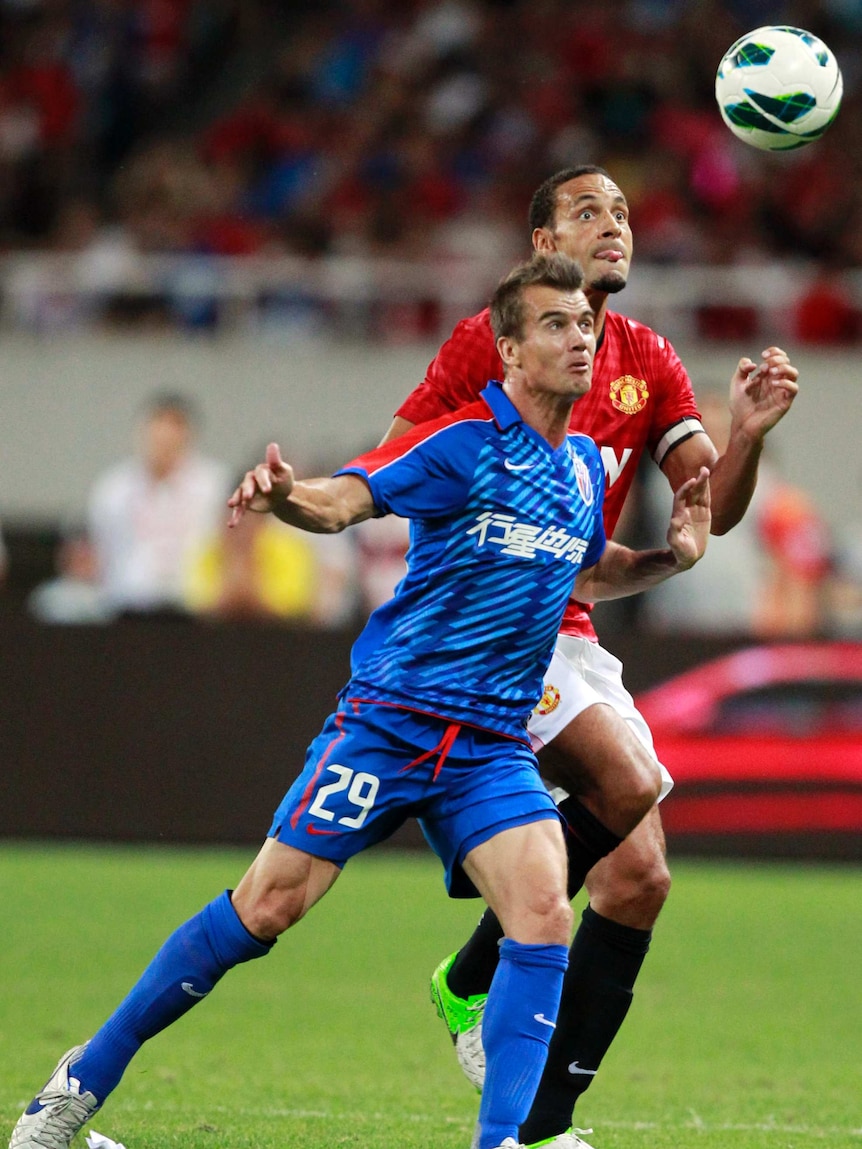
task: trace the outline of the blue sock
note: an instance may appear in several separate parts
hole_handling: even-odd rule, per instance
[[[509,1136],[517,1143],[520,1125],[526,1119],[544,1068],[559,1006],[563,979],[568,961],[568,949],[563,945],[522,944],[505,937],[500,944],[500,961],[492,982],[484,1014],[482,1030],[486,1061],[486,1074],[479,1114],[479,1149],[495,1149]]]
[[[267,954],[274,943],[260,942],[245,929],[232,905],[229,890],[225,892],[181,926],[168,938],[125,999],[93,1037],[79,1060],[74,1063],[74,1076],[102,1103],[119,1082],[128,1064],[143,1043],[175,1021],[208,994],[226,971],[238,964]]]

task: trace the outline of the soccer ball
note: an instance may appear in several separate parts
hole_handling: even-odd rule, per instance
[[[718,67],[715,89],[718,106],[724,122],[737,137],[756,148],[769,151],[782,151],[801,147],[819,138],[837,116],[843,92],[842,76],[833,53],[823,41],[801,29],[784,26],[767,26],[755,30],[737,40],[724,55]]]

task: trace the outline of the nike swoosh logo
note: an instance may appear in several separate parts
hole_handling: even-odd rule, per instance
[[[196,998],[202,998],[208,995],[206,992],[199,992],[195,990],[191,982],[185,981],[181,983],[181,987],[184,992],[190,996]]]
[[[519,464],[514,463],[508,458],[504,460],[504,466],[511,471],[520,471],[533,468],[536,464],[534,462],[530,462]]]
[[[597,1070],[592,1070],[579,1067],[579,1062],[575,1061],[568,1065],[568,1072],[573,1075],[587,1075],[591,1076],[596,1074]]]
[[[338,835],[342,832],[334,830],[319,828],[312,824],[309,824],[306,828],[307,832],[311,834],[322,835]]]
[[[548,1026],[552,1028],[556,1028],[556,1023],[547,1019],[543,1013],[538,1013],[533,1015],[535,1020],[540,1023]]]

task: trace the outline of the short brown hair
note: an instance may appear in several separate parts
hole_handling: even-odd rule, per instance
[[[535,192],[531,201],[528,217],[530,235],[538,228],[554,228],[557,206],[557,191],[560,186],[583,175],[596,174],[612,179],[608,172],[600,166],[584,164],[560,170],[543,182]]]
[[[536,285],[547,286],[564,291],[574,292],[582,289],[584,280],[582,268],[578,262],[559,252],[537,254],[517,266],[498,284],[490,303],[490,319],[495,339],[505,336],[520,339],[523,335],[525,312],[523,297],[525,288]]]

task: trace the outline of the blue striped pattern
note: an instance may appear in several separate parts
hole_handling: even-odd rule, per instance
[[[522,738],[531,709],[538,699],[567,600],[583,560],[594,563],[605,546],[601,512],[603,470],[599,453],[591,439],[573,435],[557,451],[523,423],[499,386],[485,396],[497,416],[435,424],[428,438],[411,446],[404,455],[374,470],[375,452],[347,470],[366,476],[378,506],[412,515],[413,524],[407,574],[394,598],[373,614],[353,650],[353,678],[343,694],[410,706]],[[592,502],[585,501],[577,483],[577,461],[592,493]],[[444,505],[450,513],[436,513]]]

